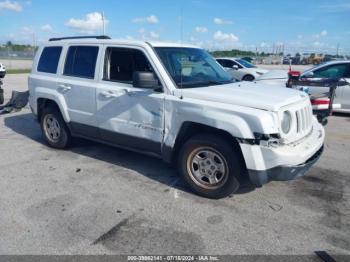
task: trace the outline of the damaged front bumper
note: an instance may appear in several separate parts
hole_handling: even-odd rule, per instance
[[[256,186],[260,187],[270,181],[285,181],[292,180],[305,175],[308,170],[318,161],[321,156],[323,152],[324,147],[322,146],[313,156],[304,163],[299,165],[291,166],[283,166],[283,165],[272,168],[265,170],[260,171],[256,170],[248,170],[248,174],[251,182]]]
[[[281,145],[273,146],[252,145],[241,143],[240,144],[247,168],[249,177],[252,183],[257,186],[261,186],[271,181],[282,181],[291,180],[304,175],[310,168],[320,157],[323,151],[325,135],[324,128],[318,123],[316,118],[314,118],[313,123],[312,132],[296,144]]]

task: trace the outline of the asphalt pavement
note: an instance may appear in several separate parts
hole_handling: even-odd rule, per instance
[[[236,195],[220,200],[210,200],[197,196],[190,192],[178,176],[175,169],[157,159],[131,152],[83,140],[76,140],[71,148],[63,151],[51,149],[45,145],[38,123],[34,119],[28,107],[20,112],[0,116],[0,254],[213,254],[217,255],[248,254],[299,254],[311,255],[318,250],[326,251],[332,254],[350,254],[350,116],[342,115],[332,116],[326,129],[327,136],[324,154],[319,162],[309,171],[308,175],[295,181],[270,183],[257,189],[245,184]],[[6,99],[10,98],[10,90],[27,90],[27,75],[7,75],[5,81]]]

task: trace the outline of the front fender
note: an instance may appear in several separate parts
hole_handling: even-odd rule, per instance
[[[165,126],[164,143],[166,147],[174,148],[176,138],[179,133],[181,126],[186,122],[191,122],[208,126],[225,131],[232,135],[234,138],[250,139],[254,139],[254,132],[263,133],[271,133],[275,128],[274,120],[270,112],[249,108],[238,106],[207,102],[198,100],[184,99],[175,97],[171,97],[165,101]]]

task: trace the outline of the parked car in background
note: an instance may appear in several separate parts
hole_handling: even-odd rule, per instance
[[[301,74],[300,79],[311,79],[315,80],[325,78],[343,78],[345,81],[350,82],[350,61],[331,61],[319,65],[305,71]],[[335,108],[334,111],[339,112],[345,112],[350,113],[350,85],[344,85],[336,89],[334,103],[336,104],[340,104],[340,108]],[[324,93],[328,91],[327,87],[314,86],[310,86],[308,89],[309,94],[318,95]]]
[[[268,70],[260,68],[250,63],[243,59],[237,58],[216,58],[219,64],[220,64],[231,74],[233,78],[239,81],[253,81],[258,77],[268,72]]]
[[[250,63],[254,62],[253,61],[253,58],[249,57],[243,57],[240,59],[242,59]]]
[[[300,54],[299,56],[297,55],[295,56],[287,56],[283,58],[282,62],[284,65],[288,65],[290,64],[295,65],[299,65],[301,63],[300,58]]]
[[[332,61],[321,64],[311,68],[305,71],[300,75],[300,79],[308,79],[310,78],[314,80],[318,79],[329,78],[342,78],[348,82],[350,82],[350,60],[344,61]],[[256,79],[257,82],[266,84],[270,85],[279,86],[285,87],[288,80],[288,71],[280,70],[274,70]],[[345,112],[350,113],[350,85],[346,85],[337,88],[335,94],[334,104],[340,105],[339,108],[334,108],[334,112]],[[330,89],[326,87],[315,86],[307,87],[309,94],[314,95],[320,95],[326,92]],[[294,88],[301,90],[304,88],[301,86],[300,86]]]
[[[5,66],[1,63],[0,64],[0,78],[4,78],[6,74],[6,70]]]
[[[2,78],[4,78],[6,74],[6,70],[5,66],[1,63],[0,64],[0,105],[4,103],[4,90],[2,88]]]

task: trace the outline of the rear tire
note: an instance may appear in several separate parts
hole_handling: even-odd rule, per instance
[[[41,115],[41,120],[40,122],[43,136],[45,140],[49,146],[54,148],[63,149],[69,146],[71,141],[71,135],[69,130],[61,114],[57,108],[51,106],[44,109]]]
[[[204,197],[215,199],[226,197],[237,191],[240,185],[238,178],[240,177],[242,169],[237,152],[231,144],[219,137],[208,134],[201,134],[191,138],[183,145],[178,158],[178,169],[181,175],[195,193]]]
[[[242,80],[245,81],[254,81],[255,79],[255,77],[251,75],[248,75],[244,76]]]

